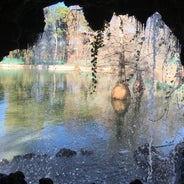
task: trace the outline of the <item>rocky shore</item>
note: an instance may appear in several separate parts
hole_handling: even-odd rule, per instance
[[[149,147],[149,144],[143,145],[139,147],[133,153],[129,152],[109,153],[101,155],[92,150],[90,150],[83,148],[78,151],[76,151],[65,148],[60,149],[55,155],[39,155],[32,153],[15,156],[11,162],[5,159],[1,160],[0,165],[0,184],[65,184],[96,184],[105,183],[112,184],[110,183],[123,184],[153,184],[157,183],[168,184],[181,184],[184,180],[184,142],[178,144],[168,157],[163,156],[153,147]],[[152,159],[150,163],[150,158]]]

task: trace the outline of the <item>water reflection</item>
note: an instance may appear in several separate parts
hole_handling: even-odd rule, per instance
[[[116,124],[116,134],[117,140],[122,140],[123,136],[122,134],[122,130],[125,128],[123,127],[124,121],[124,117],[126,113],[128,110],[130,103],[130,99],[125,100],[121,100],[113,99],[111,100],[112,106],[117,115],[116,116],[115,122]]]
[[[96,94],[89,95],[90,75],[82,73],[50,73],[46,71],[39,71],[29,70],[25,71],[7,70],[0,71],[0,100],[1,121],[0,142],[1,148],[0,158],[6,158],[11,159],[14,155],[27,153],[31,152],[52,154],[62,147],[66,147],[78,150],[83,147],[87,147],[102,153],[118,152],[124,150],[134,151],[139,146],[149,142],[149,125],[151,120],[152,124],[153,144],[157,146],[165,145],[183,140],[184,136],[183,130],[184,128],[183,121],[182,97],[183,93],[181,88],[173,92],[167,103],[166,98],[167,88],[163,88],[157,87],[155,98],[154,111],[155,119],[150,120],[149,97],[149,81],[144,81],[145,88],[144,93],[134,94],[132,89],[134,84],[135,79],[130,82],[129,86],[131,94],[131,99],[127,100],[111,100],[111,91],[117,80],[115,75],[99,75],[99,81]],[[159,148],[163,153],[167,154],[172,148],[168,146]]]

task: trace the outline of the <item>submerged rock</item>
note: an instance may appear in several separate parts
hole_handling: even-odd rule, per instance
[[[49,178],[42,178],[39,180],[39,184],[53,184],[53,181]]]
[[[84,148],[81,148],[80,151],[82,155],[90,155],[94,153],[94,151]]]
[[[76,155],[77,153],[77,152],[69,149],[63,148],[57,153],[56,152],[56,157],[71,157]]]

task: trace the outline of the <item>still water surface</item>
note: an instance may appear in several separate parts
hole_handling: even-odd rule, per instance
[[[184,136],[184,123],[182,103],[183,93],[181,89],[174,92],[169,100],[166,100],[167,89],[156,89],[153,99],[154,104],[150,103],[150,86],[148,81],[143,95],[137,98],[132,92],[132,83],[134,79],[131,80],[129,85],[132,96],[131,102],[128,108],[127,112],[119,113],[115,112],[111,100],[111,91],[116,81],[116,76],[108,74],[100,75],[96,93],[92,95],[89,94],[90,78],[90,74],[80,73],[58,73],[43,71],[27,70],[2,70],[0,73],[0,145],[1,149],[0,154],[0,159],[5,158],[10,160],[16,155],[22,155],[28,153],[40,153],[55,154],[59,149],[64,147],[76,150],[85,147],[100,153],[108,153],[128,151],[134,151],[137,147],[150,142],[150,136],[153,145],[158,147],[162,153],[167,154],[173,148],[173,144],[177,143],[183,140]]]

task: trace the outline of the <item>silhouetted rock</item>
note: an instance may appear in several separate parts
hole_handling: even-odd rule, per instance
[[[23,179],[25,178],[24,174],[20,171],[17,171],[17,172],[9,174],[10,175],[0,174],[0,184],[27,184],[27,182]]]
[[[18,171],[14,173],[11,173],[8,175],[0,173],[0,184],[27,184],[26,180],[25,182],[25,177],[23,173],[20,171]],[[53,184],[53,181],[49,178],[42,178],[39,180],[39,184]]]
[[[63,148],[57,153],[56,152],[56,157],[71,157],[76,155],[77,153],[77,152],[69,149]]]
[[[1,179],[2,178],[7,176],[8,175],[1,173],[0,174],[0,181]]]
[[[129,183],[132,184],[144,184],[139,180],[137,179],[131,182]]]
[[[39,184],[53,184],[53,181],[49,178],[42,178],[39,180]]]

